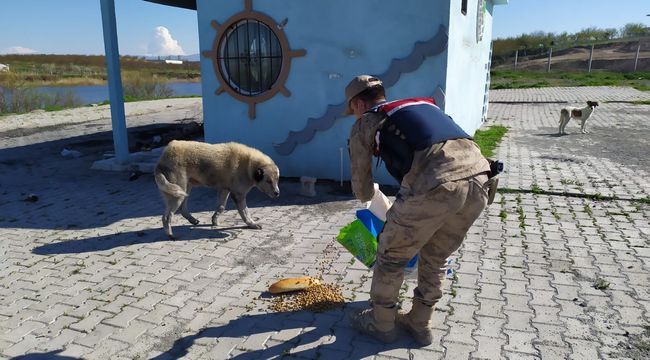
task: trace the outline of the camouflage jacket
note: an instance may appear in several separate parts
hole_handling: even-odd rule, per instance
[[[424,193],[445,182],[458,180],[470,177],[490,170],[489,163],[481,154],[478,146],[471,139],[456,139],[434,144],[424,150],[415,152],[411,169],[406,175],[400,185],[400,195],[405,196]],[[349,139],[349,151],[351,162],[352,188],[355,197],[362,201],[369,201],[374,194],[372,170],[374,153],[377,133],[385,119],[385,115],[381,113],[365,113],[352,127]]]

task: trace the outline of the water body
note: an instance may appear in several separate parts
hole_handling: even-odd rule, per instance
[[[87,86],[44,86],[35,88],[38,92],[45,93],[52,95],[56,93],[63,93],[72,92],[80,102],[80,105],[85,105],[97,103],[100,103],[109,99],[108,85],[91,85]],[[165,85],[173,91],[173,96],[181,96],[196,95],[201,96],[201,82],[177,82],[175,83],[168,83]]]

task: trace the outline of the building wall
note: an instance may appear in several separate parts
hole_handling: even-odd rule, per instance
[[[220,85],[214,72],[212,61],[202,56],[201,64],[205,127],[205,139],[209,142],[237,141],[259,148],[278,162],[282,176],[314,176],[319,178],[340,179],[341,149],[343,149],[343,179],[349,179],[350,175],[347,140],[354,118],[342,117],[328,130],[317,132],[311,142],[298,145],[292,153],[286,156],[278,154],[272,145],[284,142],[290,130],[298,131],[304,128],[309,118],[319,118],[326,112],[327,106],[344,103],[344,87],[354,75],[365,73],[381,74],[389,69],[392,60],[407,57],[412,51],[416,42],[428,40],[437,33],[441,25],[448,27],[449,2],[424,0],[400,2],[392,0],[309,0],[253,0],[253,9],[267,14],[278,22],[289,19],[284,29],[292,49],[306,49],[306,56],[293,59],[286,87],[292,94],[288,98],[280,94],[256,106],[257,119],[249,120],[247,105],[236,100],[226,93],[217,96],[213,93]],[[396,84],[386,90],[390,98],[432,95],[438,86],[444,87],[447,63],[445,51],[438,55],[427,59],[415,72],[402,74]],[[197,0],[197,7],[200,45],[201,51],[210,51],[216,32],[209,24],[213,19],[223,24],[228,18],[244,9],[244,1],[226,0]],[[392,180],[384,170],[375,171],[378,182],[387,183]]]
[[[468,0],[468,7],[466,16],[461,14],[461,1],[454,1],[450,10],[450,17],[449,54],[447,68],[446,95],[447,99],[445,111],[468,133],[472,134],[481,126],[484,97],[486,89],[486,77],[489,71],[488,67],[492,37],[492,21],[493,5],[491,0],[486,0],[486,9],[484,17],[483,39],[477,43],[476,38],[477,10],[478,0]]]

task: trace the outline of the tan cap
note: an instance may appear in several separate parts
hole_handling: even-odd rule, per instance
[[[381,80],[376,77],[368,75],[359,75],[350,81],[350,83],[346,86],[345,90],[346,102],[346,109],[344,113],[345,115],[349,115],[353,113],[352,109],[350,107],[350,102],[352,98],[358,95],[365,90],[372,87],[378,86],[382,86]]]

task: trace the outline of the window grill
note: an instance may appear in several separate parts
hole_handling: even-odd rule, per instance
[[[287,97],[292,95],[285,85],[290,72],[292,58],[305,56],[305,49],[291,49],[283,29],[288,21],[287,17],[283,20],[281,25],[268,15],[253,10],[253,0],[244,0],[245,10],[231,16],[223,25],[213,19],[210,23],[211,27],[215,29],[216,35],[209,51],[203,51],[202,55],[212,60],[214,71],[220,84],[214,94],[218,96],[225,92],[239,101],[248,104],[248,115],[251,120],[256,118],[256,104],[269,100],[279,93]]]
[[[242,19],[229,27],[226,33],[222,38],[217,59],[220,65],[220,69],[224,79],[233,90],[239,94],[246,96],[255,96],[270,90],[276,82],[281,72],[283,59],[282,48],[278,37],[272,29],[264,23],[254,19]]]

